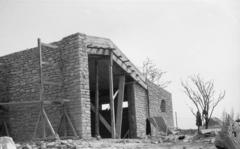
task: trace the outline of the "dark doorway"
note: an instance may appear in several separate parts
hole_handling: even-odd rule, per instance
[[[110,103],[109,98],[109,81],[108,66],[109,58],[106,56],[93,55],[89,55],[88,57],[89,77],[90,91],[91,111],[91,133],[92,137],[96,137],[95,130],[95,124],[96,126],[95,117],[95,113],[93,109],[91,108],[95,108],[96,103],[95,102],[96,83],[95,74],[95,65],[96,61],[98,62],[98,66],[99,70],[98,74],[99,78],[99,111],[100,117],[101,117],[99,121],[99,132],[101,137],[104,138],[111,138],[111,131],[107,125],[106,127],[106,122],[111,128],[111,115],[109,103]],[[122,116],[121,138],[128,138],[129,136],[129,120],[128,99],[128,95],[124,93]],[[114,92],[115,94],[118,90],[119,86],[119,75],[125,74],[124,73],[124,71],[118,65],[114,63],[113,66],[113,76]],[[115,113],[115,118],[116,116],[118,98],[118,93],[114,101]],[[128,76],[126,76],[126,80],[125,81],[126,83],[133,80]]]

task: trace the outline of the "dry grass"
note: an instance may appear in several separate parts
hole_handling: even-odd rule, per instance
[[[233,115],[231,116],[228,114],[224,114],[223,119],[222,130],[218,133],[220,134],[216,137],[216,141],[215,144],[226,147],[230,149],[240,149],[240,127],[238,123],[233,120]]]

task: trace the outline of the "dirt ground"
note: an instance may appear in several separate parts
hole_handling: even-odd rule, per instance
[[[67,140],[62,140],[51,142],[42,142],[44,141],[38,142],[31,142],[26,143],[16,144],[19,149],[24,147],[28,149],[47,148],[64,149],[68,148],[77,149],[103,149],[101,148],[108,149],[144,149],[148,148],[153,149],[216,149],[212,141],[207,140],[186,142],[182,141],[172,142],[159,142],[158,140],[146,139],[120,139],[122,140],[114,139],[102,139],[98,140],[94,139],[88,140],[73,140],[69,139]]]

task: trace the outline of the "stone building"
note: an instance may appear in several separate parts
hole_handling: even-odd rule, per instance
[[[98,129],[100,136],[104,138],[110,138],[114,129],[119,137],[130,137],[128,138],[142,137],[154,130],[152,125],[148,125],[147,118],[152,117],[159,116],[163,117],[169,127],[173,127],[173,115],[171,94],[165,90],[152,83],[145,80],[141,73],[129,60],[114,44],[110,39],[95,37],[78,33],[65,37],[59,41],[41,45],[42,66],[40,62],[39,46],[34,48],[29,49],[0,57],[0,113],[4,108],[5,116],[0,116],[0,120],[6,122],[8,130],[8,134],[16,140],[28,140],[33,138],[33,134],[35,130],[41,136],[41,129],[46,129],[46,136],[50,134],[50,128],[44,126],[37,128],[36,126],[41,108],[42,103],[32,101],[39,101],[41,92],[41,82],[43,87],[42,98],[43,101],[52,101],[53,104],[45,104],[44,108],[53,129],[61,136],[63,133],[60,126],[61,120],[61,116],[63,112],[61,104],[54,104],[55,101],[68,100],[65,105],[67,112],[76,131],[77,135],[81,138],[87,138],[96,136],[96,129]],[[98,105],[99,117],[96,116],[96,100],[97,96],[99,101]],[[69,125],[66,125],[67,135],[73,135]],[[114,115],[116,127],[113,128],[112,121]],[[111,115],[112,106],[115,112]],[[122,115],[119,119],[119,114]]]

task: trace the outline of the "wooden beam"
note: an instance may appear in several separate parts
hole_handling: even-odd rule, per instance
[[[115,62],[123,69],[128,73],[129,73],[131,77],[133,77],[136,81],[137,79],[137,81],[140,85],[146,89],[147,89],[147,86],[145,82],[145,78],[142,77],[144,76],[139,76],[140,79],[136,78],[136,74],[135,76],[136,73],[140,73],[134,66],[131,62],[127,63],[123,63],[121,59],[118,59],[115,52],[114,53],[113,58],[114,62]],[[136,71],[134,72],[132,72],[131,68],[132,69],[136,69]],[[129,69],[130,67],[131,69]]]
[[[63,118],[64,122],[63,120],[64,124],[64,137],[67,137],[67,121],[66,123],[67,119],[65,115]]]
[[[124,135],[123,138],[124,138],[128,137],[126,136],[129,135],[129,128]]]
[[[125,80],[125,75],[121,76],[119,78],[119,92],[117,104],[116,122],[116,135],[118,136],[115,136],[119,139],[121,138],[121,134],[122,122],[122,116],[123,108],[122,108],[124,96]]]
[[[117,96],[119,91],[120,90],[118,90],[114,93],[113,98],[114,101]]]
[[[96,136],[100,136],[99,129],[99,76],[98,61],[95,61],[95,103],[96,107],[94,108],[96,108],[95,112],[96,110],[95,115],[95,134]]]
[[[58,132],[59,135],[62,125],[63,126],[65,126],[65,121],[64,123],[65,119],[64,112],[63,113],[61,116],[60,121],[57,132]]]
[[[111,126],[110,125],[100,113],[99,114],[99,119],[102,123],[107,129],[111,134]],[[97,112],[95,110],[95,106],[91,103],[91,109],[93,112]]]
[[[122,62],[124,63],[129,62],[131,61],[127,60],[123,60]]]
[[[66,121],[68,121],[68,123],[70,126],[70,127],[72,130],[75,137],[78,137],[75,127],[74,127],[72,122],[67,112],[66,111],[65,107],[62,108],[64,108],[65,122],[65,129],[64,127],[65,130],[66,132],[63,133],[65,133],[66,136],[66,133],[67,131],[66,131],[66,124],[67,124]]]
[[[113,139],[115,139],[116,135],[115,124],[115,114],[114,107],[113,92],[113,54],[111,50],[110,52],[109,67],[109,97],[110,101],[111,117],[111,134]]]
[[[39,57],[39,66],[40,72],[39,70],[40,82],[40,94],[39,92],[40,101],[44,100],[43,99],[42,97],[43,95],[43,88],[44,90],[43,86],[42,77],[43,79],[42,70],[42,46],[40,38],[38,38],[38,43]]]
[[[137,129],[136,122],[136,117],[135,102],[136,95],[135,94],[135,84],[133,83],[126,86],[126,91],[128,103],[128,110],[129,126],[129,136],[130,138],[134,138],[137,137],[136,131],[137,133],[136,127]]]
[[[68,99],[61,101],[53,101],[55,100],[51,101],[30,101],[16,102],[0,102],[0,105],[10,105],[8,106],[13,105],[30,104],[41,104],[39,103],[48,104],[63,104],[63,102],[68,102],[71,100],[66,100]]]
[[[17,105],[20,104],[18,105],[23,104],[37,104],[43,102],[41,101],[27,101],[23,102],[1,102],[0,105]]]
[[[43,120],[44,118],[46,122],[49,127],[51,132],[54,136],[55,138],[56,136],[56,134],[51,124],[45,111],[44,107],[42,107],[41,111],[42,109]]]
[[[46,130],[45,119],[43,119],[42,121],[43,131],[42,129],[43,133],[43,137],[45,140],[46,136]]]
[[[40,110],[39,114],[36,125],[34,131],[33,138],[36,139],[38,127],[42,116],[42,112]]]

